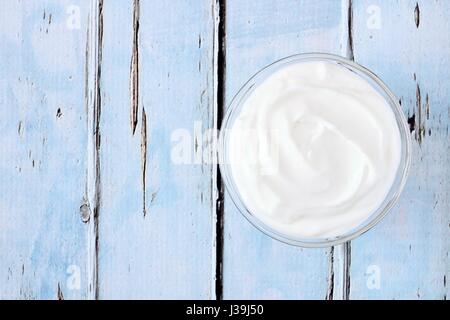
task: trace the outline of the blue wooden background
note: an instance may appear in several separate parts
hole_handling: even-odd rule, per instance
[[[198,0],[194,1],[116,0],[46,0],[34,1],[0,0],[0,289],[1,299],[122,299],[131,298],[248,299],[446,299],[449,292],[450,251],[450,2],[421,0],[284,0],[280,1]],[[379,225],[363,236],[347,244],[327,249],[301,249],[274,241],[246,223],[222,188],[216,165],[208,161],[208,129],[217,128],[226,106],[243,83],[262,67],[282,57],[301,52],[329,52],[353,59],[378,74],[400,98],[413,138],[413,164],[407,186],[397,206]],[[174,153],[182,140],[189,143],[184,163],[174,162]]]

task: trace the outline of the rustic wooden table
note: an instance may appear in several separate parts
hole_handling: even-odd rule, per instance
[[[0,146],[0,298],[53,299],[165,298],[336,299],[445,299],[448,293],[450,212],[450,1],[318,0],[249,1],[231,0],[162,1],[144,0],[47,0],[35,1],[1,0],[0,21]],[[303,249],[279,243],[256,230],[239,214],[224,190],[216,166],[207,160],[209,129],[218,127],[229,100],[252,74],[262,67],[282,57],[301,52],[327,52],[349,57],[377,73],[400,98],[413,138],[413,163],[407,186],[396,208],[373,230],[348,244],[328,249]],[[188,142],[189,149],[181,154],[177,151],[180,141]]]

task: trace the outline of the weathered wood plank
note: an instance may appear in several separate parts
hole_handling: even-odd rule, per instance
[[[267,1],[249,2],[229,0],[226,3],[226,101],[227,105],[233,96],[250,76],[266,65],[285,56],[305,52],[324,52],[345,55],[347,40],[347,19],[345,2],[333,1]],[[224,279],[224,297],[240,299],[244,298],[259,299],[268,298],[283,299],[319,299],[332,298],[333,282],[330,266],[331,254],[330,249],[302,249],[280,243],[267,237],[252,226],[237,211],[227,194],[225,198],[223,275]]]
[[[399,203],[380,225],[364,236],[352,242],[350,298],[417,299],[443,299],[450,293],[447,284],[450,268],[449,254],[450,244],[450,204],[449,199],[450,181],[449,160],[450,138],[449,134],[450,86],[448,71],[450,67],[450,23],[448,19],[450,5],[449,1],[401,1],[391,2],[371,1],[354,1],[354,46],[355,60],[373,70],[388,84],[401,100],[405,112],[408,116],[413,138],[413,162],[408,183]]]
[[[214,298],[214,217],[212,166],[201,162],[202,153],[201,136],[196,128],[204,131],[213,126],[214,75],[213,71],[214,17],[213,4],[209,1],[198,1],[194,3],[150,1],[105,1],[103,9],[104,25],[101,91],[102,106],[100,125],[101,137],[100,156],[101,178],[101,204],[99,212],[99,298]],[[177,150],[183,149],[182,141],[187,142],[186,163],[177,163]]]
[[[86,241],[89,227],[83,221],[80,210],[87,196],[86,164],[87,160],[87,116],[85,97],[85,78],[87,30],[90,6],[88,1],[12,1],[2,1],[0,13],[0,73],[2,77],[0,81],[0,137],[2,148],[0,165],[0,299],[54,299],[87,298],[89,285]]]

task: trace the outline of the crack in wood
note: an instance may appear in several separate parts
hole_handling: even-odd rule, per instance
[[[146,208],[146,177],[147,155],[147,118],[145,109],[143,106],[142,111],[141,118],[142,122],[141,129],[141,159],[142,181],[142,186],[143,200],[142,198],[143,204],[143,217],[145,218],[147,213]],[[152,201],[154,200],[152,194]]]
[[[347,58],[353,61],[354,61],[354,52],[353,33],[353,4],[352,0],[348,0],[348,19],[347,23],[348,29],[348,39],[347,54]]]
[[[133,136],[134,135],[138,122],[139,93],[139,30],[140,8],[140,4],[139,0],[134,0],[133,7],[133,44],[131,60],[130,67],[130,94],[131,98],[130,113],[130,122]]]

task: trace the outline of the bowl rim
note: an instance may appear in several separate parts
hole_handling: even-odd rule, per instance
[[[219,132],[218,150],[219,167],[221,176],[226,190],[237,209],[252,225],[265,234],[274,239],[290,245],[308,248],[320,248],[338,245],[354,239],[371,229],[383,219],[397,202],[405,186],[411,165],[411,138],[407,121],[398,99],[385,83],[373,72],[353,61],[335,54],[312,52],[291,55],[277,60],[265,66],[248,79],[233,97],[226,109]],[[242,106],[257,81],[262,81],[282,67],[290,64],[308,61],[323,61],[335,63],[345,67],[363,77],[384,97],[394,113],[400,135],[402,152],[399,166],[394,180],[388,193],[380,207],[358,226],[345,234],[338,237],[328,238],[303,238],[285,234],[269,226],[256,216],[250,212],[241,198],[232,176],[231,169],[227,161],[227,145],[230,122]]]

